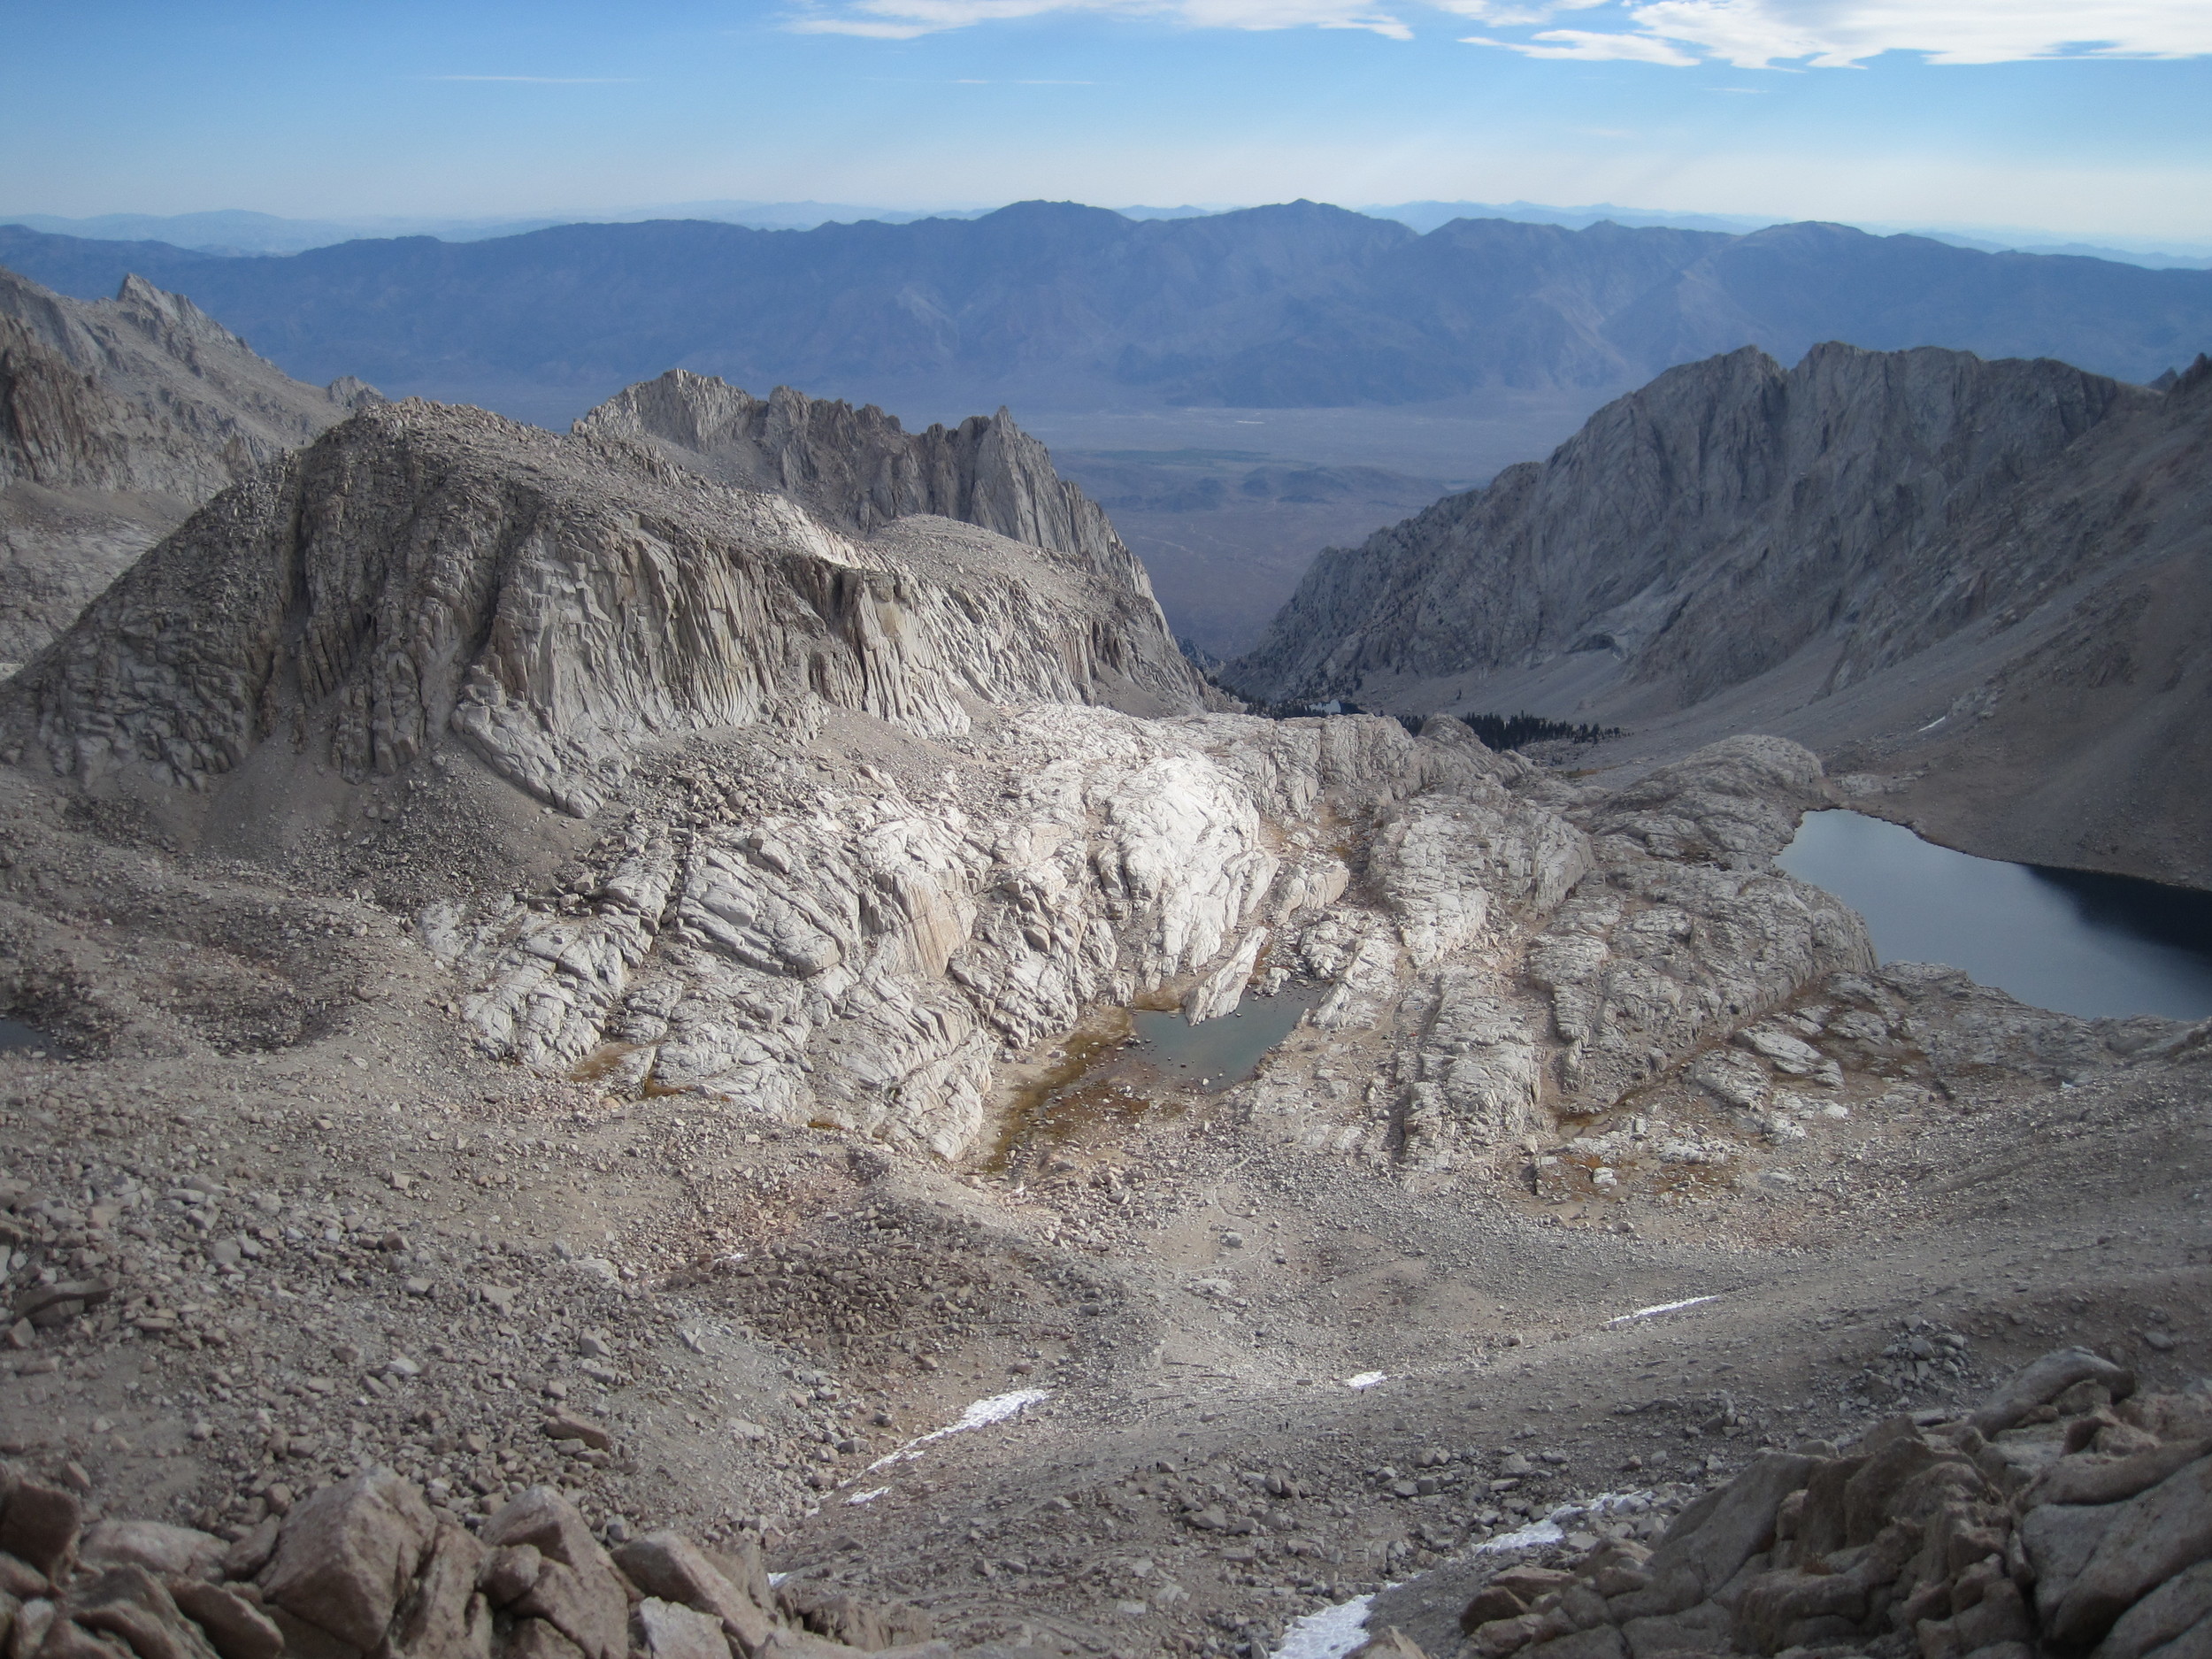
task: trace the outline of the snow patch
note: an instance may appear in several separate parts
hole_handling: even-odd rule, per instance
[[[1347,1659],[1367,1638],[1366,1624],[1375,1597],[1371,1593],[1302,1617],[1291,1624],[1271,1659]],[[1650,1508],[1654,1495],[1647,1490],[1604,1494],[1587,1502],[1560,1505],[1541,1520],[1473,1547],[1467,1554],[1474,1556],[1543,1547],[1563,1541],[1570,1525],[1614,1515],[1640,1513]],[[1394,1582],[1386,1589],[1401,1587]]]
[[[1617,1514],[1640,1513],[1649,1507],[1653,1495],[1647,1490],[1605,1494],[1587,1502],[1560,1505],[1540,1520],[1535,1520],[1512,1532],[1494,1537],[1471,1548],[1470,1555],[1479,1555],[1544,1547],[1562,1542],[1571,1526]]]
[[[1363,1595],[1300,1617],[1286,1629],[1282,1644],[1276,1649],[1272,1659],[1344,1659],[1366,1640],[1366,1620],[1374,1596]]]
[[[1051,1390],[1033,1388],[1015,1391],[970,1403],[957,1422],[917,1438],[868,1466],[869,1473],[917,1456],[921,1447],[949,1436],[984,1427],[1013,1418],[1030,1407],[1049,1398]]]
[[[1371,1388],[1387,1379],[1387,1374],[1378,1371],[1368,1371],[1360,1373],[1345,1380],[1344,1386],[1352,1390],[1357,1391]]]
[[[890,1489],[887,1486],[867,1490],[850,1496],[846,1501],[849,1505],[861,1505],[868,1503],[886,1494]]]
[[[1720,1299],[1716,1295],[1705,1295],[1642,1308],[1607,1321],[1609,1328],[1710,1302]]]

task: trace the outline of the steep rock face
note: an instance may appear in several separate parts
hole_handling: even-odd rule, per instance
[[[1260,649],[1230,669],[1232,683],[1267,698],[1348,695],[1378,677],[1426,680],[1540,666],[1578,651],[1607,651],[1651,703],[1690,703],[1777,665],[1818,633],[1846,637],[1918,611],[1928,552],[1957,526],[2098,423],[2157,396],[2049,361],[1985,363],[1969,354],[1929,349],[1886,355],[1830,344],[1787,372],[1755,348],[1676,370],[1602,411],[1548,461],[1509,469],[1486,488],[1448,498],[1357,549],[1325,552]]]
[[[1885,356],[1827,346],[1786,373],[1752,350],[1677,371],[1604,411],[1555,455],[1319,561],[1261,649],[1224,671],[1226,683],[1256,696],[1354,695],[1368,706],[1507,711],[1630,725],[1657,756],[1754,723],[1829,753],[1857,802],[1985,855],[2212,886],[2212,828],[2194,805],[2212,693],[2201,567],[2212,541],[2212,368],[2198,366],[2160,390],[2119,385],[2051,362],[1993,364],[1933,349]]]
[[[979,526],[1018,542],[1079,557],[1109,579],[1150,591],[1148,580],[1096,503],[1057,475],[1045,446],[1017,426],[1008,411],[910,434],[879,409],[811,398],[782,386],[763,401],[716,378],[676,370],[627,389],[576,422],[578,434],[637,441],[720,483],[789,495],[828,525],[864,535],[899,518],[930,514]]]
[[[189,511],[257,465],[308,441],[374,394],[357,381],[319,389],[291,380],[186,301],[130,278],[115,301],[93,303],[69,300],[0,270],[0,664],[11,668],[42,648],[128,564]]]
[[[480,412],[411,403],[373,409],[219,498],[98,601],[54,651],[10,685],[2,715],[12,737],[84,781],[131,775],[204,790],[273,737],[326,757],[348,780],[398,772],[449,727],[501,774],[564,810],[588,815],[619,781],[633,746],[654,734],[752,721],[813,696],[923,731],[957,732],[968,720],[964,697],[1125,700],[1149,711],[1198,706],[1204,688],[1170,642],[1148,599],[1091,571],[939,519],[909,520],[875,545],[828,532],[790,502],[720,488],[624,448],[548,436]]]
[[[1844,653],[1832,678],[1839,689],[1806,711],[1805,735],[1832,749],[1861,804],[1979,853],[2021,861],[2118,872],[2212,888],[2212,822],[2202,810],[2201,783],[2212,766],[2212,592],[2203,577],[2212,549],[2212,362],[2202,357],[2167,394],[2093,431],[1935,549],[1915,587]]]

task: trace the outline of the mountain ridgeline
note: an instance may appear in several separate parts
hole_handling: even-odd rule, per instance
[[[862,536],[902,518],[931,514],[977,526],[1016,541],[1077,557],[1110,579],[1150,594],[1148,577],[1098,505],[1057,474],[1046,447],[1017,426],[1008,411],[910,434],[879,409],[810,398],[785,386],[762,400],[721,380],[678,370],[626,389],[574,424],[578,435],[634,441],[715,481],[799,500],[825,522]]]
[[[255,468],[311,439],[379,394],[350,378],[321,388],[294,381],[183,298],[131,277],[112,301],[77,302],[0,270],[0,664],[14,664],[35,652],[139,555],[199,504]]]
[[[0,227],[0,263],[83,297],[110,294],[129,272],[185,293],[293,373],[317,380],[358,373],[382,386],[551,423],[675,365],[752,387],[781,384],[893,407],[1169,405],[1316,407],[1419,403],[1502,388],[1612,393],[1678,365],[1748,343],[1787,359],[1831,337],[1884,349],[1937,342],[1993,356],[2055,356],[2119,379],[2147,380],[2212,341],[2212,272],[2158,271],[2081,257],[1988,253],[1815,222],[1744,234],[1599,224],[1579,230],[1496,219],[1456,220],[1422,235],[1402,224],[1303,202],[1194,219],[1141,221],[1071,204],[1023,203],[979,219],[764,231],[703,220],[568,226],[461,244],[419,237],[350,242],[287,257],[237,257]]]

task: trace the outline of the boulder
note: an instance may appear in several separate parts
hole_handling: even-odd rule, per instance
[[[1631,1619],[1621,1627],[1632,1659],[1656,1659],[1673,1654],[1706,1654],[1724,1651],[1729,1640],[1732,1620],[1728,1609],[1707,1601],[1678,1614]]]
[[[1924,1621],[1917,1628],[1923,1659],[1956,1659],[1997,1647],[2032,1644],[2035,1632],[2027,1603],[2020,1590],[2007,1578],[2000,1578],[1989,1585],[1980,1599],[1943,1621]]]
[[[653,1659],[731,1659],[732,1647],[723,1633],[720,1620],[681,1604],[648,1596],[632,1611],[631,1637],[633,1647]]]
[[[1469,1640],[1481,1659],[1502,1659],[1533,1644],[1572,1633],[1570,1626],[1553,1611],[1533,1612],[1484,1624],[1472,1632]]]
[[[200,1577],[218,1567],[230,1548],[224,1540],[194,1529],[146,1520],[106,1520],[87,1530],[80,1544],[80,1557],[88,1566],[135,1564],[158,1574]]]
[[[2087,1380],[2102,1385],[2113,1400],[2124,1399],[2135,1391],[2134,1374],[2085,1349],[2070,1348],[2045,1355],[2008,1379],[1971,1416],[1972,1425],[1986,1437],[2016,1425],[2039,1406],[2048,1403],[2068,1389]]]
[[[293,1507],[280,1532],[275,1553],[259,1579],[265,1600],[299,1624],[320,1632],[345,1649],[365,1654],[381,1644],[400,1602],[420,1570],[436,1532],[436,1522],[418,1490],[388,1470],[373,1470],[321,1489]]]
[[[1463,1609],[1459,1618],[1459,1627],[1463,1634],[1470,1634],[1484,1624],[1517,1617],[1528,1612],[1527,1603],[1510,1589],[1494,1581],[1473,1596]]]
[[[546,1561],[536,1581],[509,1609],[518,1618],[542,1620],[555,1627],[590,1659],[623,1659],[626,1653],[628,1600],[621,1591],[592,1582],[586,1574],[560,1561]]]
[[[219,1566],[222,1577],[232,1581],[257,1578],[273,1555],[281,1528],[281,1518],[272,1515],[265,1518],[227,1548]]]
[[[1526,1650],[1531,1659],[1628,1659],[1628,1651],[1620,1630],[1609,1624],[1601,1624],[1582,1631],[1549,1640]]]
[[[488,1601],[476,1588],[487,1553],[483,1545],[463,1527],[443,1519],[437,1525],[428,1559],[401,1611],[389,1640],[392,1659],[489,1659],[493,1620]]]
[[[715,1617],[744,1654],[755,1653],[766,1639],[772,1622],[768,1612],[721,1571],[698,1548],[679,1534],[666,1531],[653,1532],[621,1546],[615,1561],[639,1587],[651,1595],[679,1603]]]
[[[848,1594],[787,1585],[776,1592],[776,1604],[785,1621],[871,1653],[925,1641],[933,1635],[933,1623],[925,1611],[906,1606],[870,1604]]]
[[[2212,1457],[2198,1460],[2119,1507],[2086,1564],[2046,1618],[2047,1635],[2067,1644],[2086,1645],[2101,1639],[2131,1604],[2180,1571],[2212,1556]]]
[[[477,1586],[494,1609],[503,1609],[522,1598],[534,1586],[543,1571],[545,1560],[534,1545],[505,1546],[488,1552],[480,1567]]]
[[[0,1594],[6,1594],[20,1601],[50,1594],[51,1586],[46,1576],[12,1555],[0,1553]]]
[[[7,1493],[4,1509],[0,1509],[0,1551],[16,1557],[50,1579],[73,1558],[81,1524],[81,1508],[76,1496],[62,1488],[38,1481],[20,1480]]]
[[[1655,1617],[1680,1612],[1709,1598],[1732,1579],[1752,1556],[1772,1544],[1777,1515],[1785,1498],[1803,1487],[1818,1465],[1816,1459],[1796,1454],[1768,1453],[1756,1459],[1727,1486],[1694,1503],[1677,1518],[1644,1568],[1652,1581],[1647,1588],[1613,1598],[1617,1617]]]
[[[2032,1574],[2039,1617],[2048,1622],[2081,1572],[2086,1567],[2118,1512],[2117,1507],[2045,1504],[2032,1509],[2023,1519],[2017,1533],[2026,1565]]]
[[[261,1610],[233,1591],[203,1579],[177,1578],[167,1580],[165,1586],[180,1611],[200,1627],[220,1659],[279,1659],[283,1651],[282,1633]]]
[[[35,1650],[36,1659],[135,1659],[134,1651],[119,1636],[91,1631],[68,1617],[53,1617]],[[25,1659],[28,1659],[32,1650],[27,1646],[21,1650]],[[18,1651],[12,1645],[11,1655]]]
[[[2024,1507],[2041,1504],[2108,1504],[2127,1500],[2161,1482],[2212,1450],[2212,1441],[2193,1440],[2116,1457],[2081,1455],[2064,1457],[2051,1464],[2029,1487],[2021,1500]]]
[[[202,1629],[182,1613],[160,1580],[141,1565],[125,1564],[107,1568],[86,1583],[73,1586],[61,1608],[65,1619],[88,1632],[119,1639],[137,1659],[218,1659]],[[45,1648],[53,1645],[50,1632]]]
[[[2188,1568],[2170,1578],[2122,1614],[2090,1659],[2139,1659],[2183,1638],[2197,1624],[2212,1617],[2212,1561]]]
[[[530,1545],[549,1563],[529,1591],[515,1603],[515,1612],[526,1621],[545,1622],[549,1612],[558,1609],[557,1626],[588,1659],[620,1659],[626,1653],[629,1597],[624,1579],[574,1508],[557,1492],[540,1486],[520,1493],[487,1522],[480,1537],[488,1547]]]

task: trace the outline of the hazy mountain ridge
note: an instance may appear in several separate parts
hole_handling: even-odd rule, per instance
[[[1878,238],[1833,225],[1785,225],[1750,234],[1460,219],[1430,233],[1306,202],[1201,218],[1136,221],[1102,210],[1029,202],[978,218],[768,232],[699,220],[572,226],[463,244],[421,238],[354,242],[280,258],[219,259],[178,250],[0,229],[0,258],[71,292],[109,292],[127,270],[182,288],[297,373],[358,373],[396,389],[465,398],[549,420],[675,365],[747,385],[803,384],[817,393],[908,407],[1009,402],[1036,408],[1110,402],[1286,407],[1432,401],[1490,387],[1617,388],[1671,366],[1750,342],[1790,359],[1827,337],[1883,349],[1935,342],[1994,355],[2055,355],[2123,379],[2147,380],[2212,339],[2212,274],[2041,256],[1979,253],[1913,236]]]

